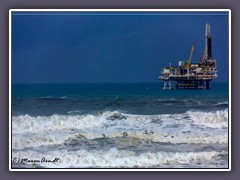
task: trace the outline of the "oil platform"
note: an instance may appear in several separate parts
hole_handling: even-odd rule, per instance
[[[194,49],[194,43],[192,46],[190,54],[188,59],[186,63],[183,61],[179,61],[179,62],[178,66],[173,66],[163,67],[162,70],[162,75],[158,78],[164,82],[164,86],[163,89],[180,89],[178,88],[185,89],[209,89],[210,87],[210,81],[216,78],[217,76],[216,63],[216,59],[212,59],[212,47],[211,43],[210,24],[208,23],[206,24],[205,39],[205,48],[204,53],[202,58],[201,58],[199,63],[191,63],[192,56]]]

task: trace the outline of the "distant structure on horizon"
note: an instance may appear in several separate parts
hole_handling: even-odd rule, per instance
[[[169,65],[168,67],[163,67],[162,70],[162,75],[158,78],[164,82],[164,86],[163,89],[180,89],[178,88],[185,89],[209,89],[210,87],[210,81],[216,78],[217,76],[216,63],[216,59],[212,59],[212,47],[211,43],[210,24],[208,23],[206,24],[205,39],[205,48],[203,56],[199,63],[191,63],[192,56],[194,49],[194,43],[192,46],[190,54],[188,59],[186,63],[183,61],[179,61],[179,62],[178,66],[173,66]]]

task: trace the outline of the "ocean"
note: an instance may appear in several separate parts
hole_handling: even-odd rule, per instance
[[[228,83],[212,82],[209,90],[162,90],[163,83],[123,83],[67,84],[12,84],[12,168],[161,168],[192,168],[229,168],[229,161],[228,130],[229,125],[228,116]]]

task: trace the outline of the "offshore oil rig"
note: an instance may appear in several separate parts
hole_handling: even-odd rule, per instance
[[[192,56],[194,49],[194,43],[192,46],[190,54],[188,59],[186,63],[183,61],[179,61],[179,62],[178,66],[173,66],[163,67],[162,70],[162,75],[158,79],[163,80],[164,84],[163,90],[164,89],[180,89],[178,88],[185,89],[209,89],[210,87],[210,81],[216,78],[217,76],[216,63],[216,59],[213,59],[212,56],[211,36],[210,31],[210,24],[208,23],[206,24],[205,39],[205,48],[204,53],[202,58],[201,58],[199,63],[191,63]]]

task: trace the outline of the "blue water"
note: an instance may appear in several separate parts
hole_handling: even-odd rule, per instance
[[[30,158],[40,159],[44,157],[52,158],[56,156],[61,157],[61,162],[53,164],[12,163],[14,167],[25,167],[29,168],[40,167],[46,168],[73,167],[80,168],[84,167],[111,168],[117,167],[170,168],[228,168],[228,83],[212,82],[210,90],[162,90],[163,84],[159,83],[131,83],[81,84],[12,84],[12,135],[13,158]]]
[[[175,113],[182,113],[190,109],[197,109],[205,111],[221,109],[228,107],[228,83],[213,83],[211,90],[162,90],[162,83],[144,83],[140,84],[134,83],[126,83],[124,84],[28,84],[22,85],[24,84],[12,85],[12,91],[13,115],[18,114],[44,115],[61,114],[66,114],[70,111],[78,111],[76,110],[87,112],[95,111],[116,110],[137,114],[152,114]]]

